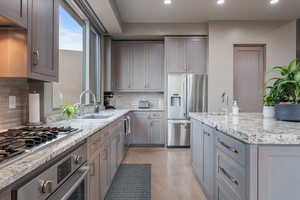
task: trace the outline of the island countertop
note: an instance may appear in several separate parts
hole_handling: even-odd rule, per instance
[[[241,113],[237,116],[230,115],[226,116],[221,113],[190,113],[190,117],[193,119],[198,120],[207,125],[211,127],[215,128],[223,133],[243,142],[248,144],[267,145],[300,145],[300,123],[295,122],[291,122],[279,121],[275,119],[264,119],[262,113]]]

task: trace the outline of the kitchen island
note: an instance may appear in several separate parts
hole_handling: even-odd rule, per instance
[[[202,186],[208,199],[227,200],[279,200],[283,199],[290,200],[299,199],[300,193],[298,187],[300,184],[300,175],[299,171],[300,163],[300,123],[278,121],[274,119],[263,119],[262,114],[256,113],[242,113],[238,116],[226,116],[221,113],[190,113],[192,120],[192,139],[191,143],[192,153],[192,163],[195,175]]]

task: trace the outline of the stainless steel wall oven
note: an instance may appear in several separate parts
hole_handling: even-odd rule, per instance
[[[77,148],[73,151],[69,153],[60,160],[54,164],[50,166],[45,170],[41,173],[25,183],[13,190],[12,195],[12,200],[88,200],[88,177],[87,156],[87,151],[86,142]]]

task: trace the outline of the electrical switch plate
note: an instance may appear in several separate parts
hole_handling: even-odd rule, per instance
[[[15,109],[16,107],[16,96],[9,96],[9,109]]]

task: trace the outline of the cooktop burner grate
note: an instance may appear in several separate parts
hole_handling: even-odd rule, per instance
[[[0,133],[0,165],[4,161],[10,159],[26,152],[30,152],[54,141],[58,139],[74,133],[79,131],[79,129],[68,127],[34,127],[24,127],[17,129],[10,129],[5,132]]]

